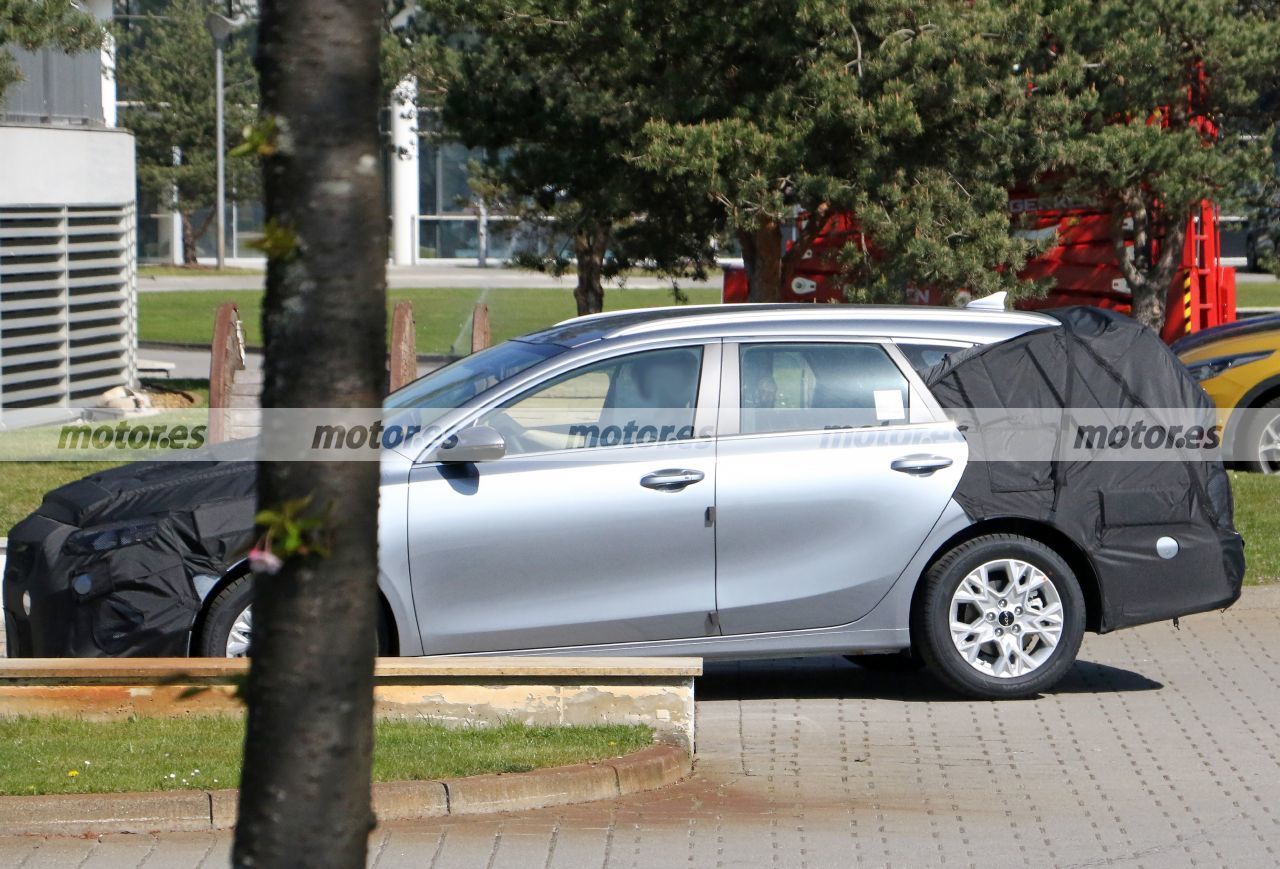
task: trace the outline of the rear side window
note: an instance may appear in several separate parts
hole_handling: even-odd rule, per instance
[[[741,414],[740,429],[743,434],[869,427],[905,423],[908,417],[908,385],[905,377],[880,346],[869,344],[812,343],[746,344],[739,349]]]
[[[898,343],[897,345],[915,371],[922,375],[944,360],[951,354],[964,348],[954,346],[923,343]]]

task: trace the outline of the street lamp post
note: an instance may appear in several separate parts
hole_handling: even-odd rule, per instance
[[[213,40],[215,49],[216,131],[216,253],[217,268],[222,269],[225,265],[225,142],[224,119],[224,47],[231,34],[245,23],[245,18],[231,19],[211,11],[205,18],[206,28]]]

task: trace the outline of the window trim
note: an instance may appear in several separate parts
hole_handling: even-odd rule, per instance
[[[468,408],[466,414],[446,428],[417,455],[414,466],[435,466],[443,463],[429,457],[439,443],[452,434],[475,423],[487,413],[538,388],[551,381],[585,368],[634,354],[670,349],[700,348],[702,360],[694,416],[695,438],[687,440],[574,448],[512,455],[495,461],[500,463],[532,456],[580,455],[621,448],[647,448],[710,442],[716,437],[716,414],[719,402],[719,386],[721,382],[722,343],[720,339],[703,337],[678,341],[662,340],[608,347],[609,352],[599,352],[557,356],[547,361],[560,363],[536,376],[516,375],[519,381],[489,397],[481,404]],[[708,434],[699,436],[704,429]]]

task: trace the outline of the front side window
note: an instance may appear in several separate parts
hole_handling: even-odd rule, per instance
[[[511,340],[459,360],[410,383],[388,396],[383,403],[384,408],[391,410],[417,410],[416,420],[419,425],[430,425],[451,409],[457,408],[489,389],[554,356],[567,352],[568,348],[559,345]]]
[[[642,444],[692,439],[702,359],[702,347],[686,347],[639,352],[596,362],[560,376],[486,414],[479,422],[495,429],[505,437],[508,455],[553,451]]]
[[[852,428],[906,423],[908,416],[908,385],[905,377],[881,347],[871,344],[808,343],[748,344],[740,347],[741,434]]]

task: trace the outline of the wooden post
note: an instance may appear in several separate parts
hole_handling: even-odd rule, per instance
[[[245,369],[245,351],[243,329],[236,304],[232,302],[224,302],[218,308],[215,315],[214,334],[211,349],[208,442],[219,443],[227,440],[229,428],[229,411],[231,407],[231,395],[236,372]]]
[[[483,303],[478,303],[474,306],[472,321],[472,340],[471,353],[487,348],[490,344],[490,332],[489,313],[487,305]]]
[[[408,300],[396,303],[393,313],[390,351],[388,364],[389,370],[389,389],[393,392],[417,378],[416,327],[412,306]]]

